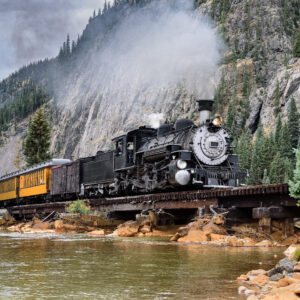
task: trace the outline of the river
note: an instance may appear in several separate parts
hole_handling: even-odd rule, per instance
[[[281,258],[282,249],[234,248],[197,245],[181,245],[174,243],[169,243],[166,239],[152,238],[145,239],[129,238],[123,239],[92,237],[85,235],[60,235],[56,234],[40,235],[9,233],[1,232],[0,237],[0,299],[133,299],[245,299],[237,295],[237,285],[235,280],[239,275],[253,269],[262,268],[269,269]]]

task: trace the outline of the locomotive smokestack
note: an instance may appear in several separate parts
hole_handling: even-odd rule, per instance
[[[212,107],[214,100],[206,99],[200,99],[202,100],[197,100],[199,106],[198,109],[200,113],[200,124],[201,124],[205,123],[209,118],[210,120],[211,110],[212,112]]]

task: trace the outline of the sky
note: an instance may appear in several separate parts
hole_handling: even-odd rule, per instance
[[[0,81],[24,65],[37,60],[57,56],[60,47],[69,32],[71,39],[77,40],[77,34],[81,34],[94,10],[98,11],[98,9],[103,7],[104,0],[0,0]]]

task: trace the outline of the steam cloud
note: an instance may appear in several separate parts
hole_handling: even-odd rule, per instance
[[[164,114],[162,113],[153,113],[147,116],[149,124],[152,128],[157,128],[161,125],[164,120]]]
[[[224,48],[220,38],[207,17],[205,17],[192,9],[193,1],[187,1],[153,0],[146,7],[137,9],[123,20],[114,33],[110,34],[110,38],[92,61],[94,66],[93,75],[97,74],[97,81],[104,89],[113,90],[147,89],[148,88],[161,89],[173,87],[179,85],[183,86],[189,94],[193,94],[199,97],[212,97],[214,93],[216,71]]]

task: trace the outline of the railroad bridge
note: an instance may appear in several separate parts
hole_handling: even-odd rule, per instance
[[[300,217],[300,209],[297,205],[297,200],[289,196],[289,189],[287,184],[270,184],[272,185],[250,186],[232,188],[208,190],[195,190],[141,195],[110,198],[102,198],[90,200],[90,204],[93,210],[109,212],[112,217],[123,219],[133,219],[136,214],[149,209],[163,210],[174,215],[177,222],[182,223],[200,214],[211,213],[217,208],[220,211],[228,211],[228,219],[234,222],[244,222],[255,219],[259,220],[260,228],[266,231],[271,231],[271,220],[276,218],[284,222],[286,228],[290,227],[293,218]],[[48,203],[20,206],[14,206],[9,209],[10,214],[17,218],[29,218],[35,215],[46,215],[55,211],[60,213],[64,212],[67,202],[56,202],[52,203]]]

